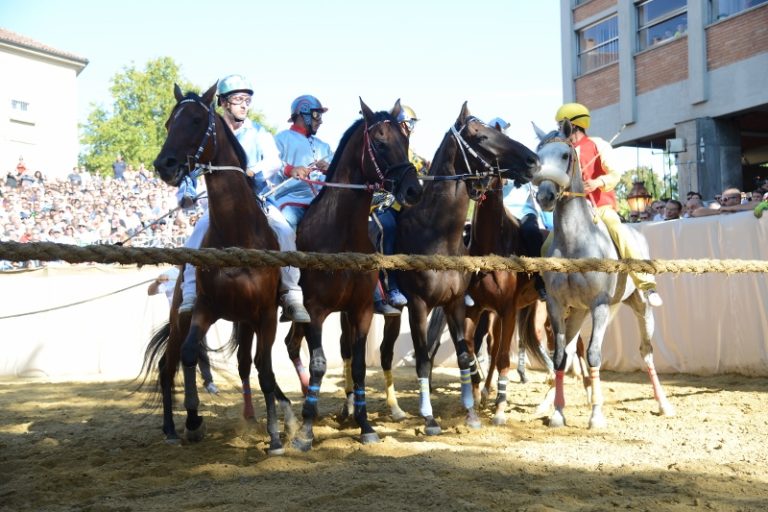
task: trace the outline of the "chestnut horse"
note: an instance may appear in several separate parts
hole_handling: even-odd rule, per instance
[[[391,112],[374,112],[360,99],[362,115],[344,134],[327,173],[325,186],[310,205],[297,230],[297,248],[302,251],[330,253],[356,252],[373,253],[375,249],[368,236],[368,216],[374,190],[383,188],[393,193],[402,205],[411,205],[419,201],[423,191],[415,169],[408,159],[408,139],[400,129],[396,119],[402,108],[398,99]],[[314,439],[313,424],[318,414],[318,400],[321,383],[326,370],[326,359],[322,345],[322,324],[331,312],[341,311],[348,340],[341,345],[350,355],[355,419],[361,430],[361,443],[378,442],[378,436],[368,421],[365,396],[365,345],[373,314],[373,294],[378,272],[354,270],[331,271],[303,269],[300,282],[304,295],[304,302],[311,318],[310,324],[294,324],[286,342],[294,362],[302,336],[306,337],[310,354],[308,387],[302,411],[303,423],[293,440],[293,446],[302,451],[310,450]]]
[[[184,383],[184,403],[187,413],[185,425],[187,440],[198,441],[206,434],[203,419],[198,413],[199,401],[195,380],[199,344],[212,324],[220,318],[235,322],[233,337],[238,349],[239,374],[243,382],[244,416],[253,417],[249,377],[254,332],[258,343],[254,361],[266,404],[269,454],[281,454],[284,450],[279,434],[275,401],[279,401],[286,416],[286,422],[294,421],[289,402],[277,384],[273,370],[271,352],[277,325],[278,288],[280,276],[278,267],[197,268],[197,298],[192,314],[178,315],[177,309],[181,300],[180,288],[177,284],[170,316],[170,332],[168,337],[154,336],[146,350],[144,369],[148,373],[159,355],[158,378],[163,404],[163,430],[169,442],[177,442],[178,438],[173,421],[172,398],[174,380],[180,361],[183,369]],[[279,251],[277,240],[255,196],[246,173],[246,155],[232,132],[215,109],[214,97],[216,84],[200,97],[193,93],[183,94],[178,85],[173,89],[177,102],[166,124],[168,135],[154,163],[155,170],[166,184],[177,186],[187,174],[203,174],[208,190],[210,225],[201,247],[238,247]]]

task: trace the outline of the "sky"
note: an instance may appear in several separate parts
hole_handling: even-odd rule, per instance
[[[253,106],[264,114],[266,123],[279,130],[287,128],[291,101],[301,94],[314,94],[328,110],[317,136],[335,148],[345,130],[359,117],[359,97],[374,110],[389,110],[398,98],[415,111],[420,120],[411,138],[411,147],[429,161],[466,100],[471,113],[486,121],[498,115],[511,123],[508,135],[534,149],[536,141],[531,122],[547,130],[555,127],[553,117],[562,100],[560,12],[558,0],[481,0],[454,2],[435,0],[388,0],[376,2],[358,0],[226,2],[135,0],[128,2],[85,0],[0,0],[0,26],[56,48],[90,60],[78,78],[78,118],[82,124],[96,105],[110,108],[110,80],[127,67],[143,69],[148,61],[168,55],[180,66],[182,76],[203,90],[228,74],[242,74],[254,84]],[[623,168],[655,164],[647,154],[639,157],[635,149],[621,149]]]

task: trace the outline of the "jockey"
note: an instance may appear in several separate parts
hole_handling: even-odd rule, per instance
[[[376,246],[379,251],[386,255],[394,255],[397,226],[397,220],[402,206],[387,193],[375,193],[372,210],[372,220],[379,229]],[[387,273],[380,271],[380,279],[374,291],[374,311],[385,316],[398,316],[401,312],[395,307],[401,307],[407,305],[407,299],[400,291],[394,273]],[[418,119],[414,111],[411,107],[403,105],[397,119],[402,132],[409,138],[415,127]],[[410,161],[414,166],[419,174],[426,174],[430,163],[413,152],[409,145],[408,153]],[[387,295],[385,301],[382,283],[386,283]]]
[[[254,191],[259,194],[265,191],[273,175],[279,172],[281,165],[280,156],[272,135],[260,125],[247,117],[252,99],[253,89],[249,81],[239,75],[229,75],[218,82],[218,104],[223,110],[222,117],[244,149],[247,156],[247,165],[246,174],[251,178]],[[299,269],[294,267],[282,267],[280,292],[283,315],[282,319],[307,324],[311,319],[303,304],[303,293],[298,283],[300,275]],[[266,205],[265,211],[270,227],[275,231],[281,251],[296,251],[295,234],[277,207]],[[195,268],[187,263],[184,270],[184,279],[182,285],[182,303],[179,309],[179,313],[191,311],[196,297],[196,277]],[[209,225],[209,218],[207,209],[196,225],[185,246],[191,248],[199,248]],[[187,176],[177,192],[180,205],[187,205],[195,199],[195,181]]]
[[[271,180],[273,186],[284,184],[269,197],[270,202],[281,210],[286,220],[295,231],[309,204],[319,191],[317,186],[294,178],[301,178],[316,181],[324,181],[326,172],[333,157],[333,153],[329,145],[315,136],[322,122],[322,116],[327,110],[315,96],[303,95],[295,99],[291,104],[290,128],[277,134],[275,138],[282,163],[281,172],[274,175]]]
[[[586,132],[590,125],[590,112],[584,105],[577,103],[568,103],[561,106],[556,113],[555,119],[559,124],[567,118],[574,127],[569,139],[577,152],[584,184],[584,190],[590,203],[595,207],[597,213],[604,223],[622,259],[641,259],[640,253],[631,244],[621,224],[621,220],[617,212],[617,202],[614,190],[621,178],[612,161],[613,150],[609,142],[596,137],[589,137]],[[660,306],[664,303],[656,290],[656,283],[653,275],[635,272],[629,273],[636,286],[645,293],[650,305],[656,307]]]

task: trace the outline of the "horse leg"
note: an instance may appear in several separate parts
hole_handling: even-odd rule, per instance
[[[253,362],[252,353],[252,344],[254,331],[251,326],[247,326],[240,322],[236,322],[233,326],[235,338],[237,343],[237,350],[238,372],[242,386],[243,408],[243,418],[247,420],[251,420],[255,418],[255,414],[252,399],[252,392],[250,382],[250,376],[251,366]]]
[[[296,449],[307,452],[311,449],[314,437],[313,428],[313,423],[318,414],[318,403],[321,384],[326,371],[327,363],[322,346],[322,324],[328,314],[311,314],[312,322],[304,328],[310,352],[310,359],[309,370],[310,376],[308,390],[302,409],[302,425],[293,440],[292,444]]]
[[[565,349],[568,332],[575,325],[580,326],[586,314],[585,310],[571,310],[569,319],[565,321],[565,312],[561,305],[550,299],[547,303],[548,314],[552,325],[555,341],[555,348],[553,358],[553,363],[555,371],[554,388],[554,410],[549,419],[549,426],[553,428],[561,427],[566,425],[564,413],[565,402],[564,391],[564,370],[566,362]],[[537,410],[542,410],[542,403]]]
[[[477,364],[469,350],[467,343],[463,335],[462,327],[464,322],[465,310],[463,303],[463,297],[458,298],[453,301],[446,310],[446,316],[457,356],[457,360],[460,372],[461,394],[462,404],[467,412],[465,423],[469,428],[481,428],[481,423],[474,407],[474,399],[472,387],[472,374],[477,372]]]
[[[475,344],[476,340],[475,334],[481,318],[485,316],[485,312],[476,307],[466,308],[466,315],[464,323],[464,338],[466,341],[468,351],[475,365],[475,371],[472,375],[472,383],[471,381],[473,400],[482,403],[482,397],[479,385],[481,381],[480,374],[477,370],[479,366],[476,356]]]
[[[278,417],[276,408],[277,384],[272,365],[272,351],[277,325],[277,312],[275,308],[270,308],[269,311],[262,311],[257,328],[256,336],[257,340],[256,356],[254,362],[258,375],[259,383],[264,396],[267,415],[267,431],[270,438],[269,447],[267,451],[269,455],[283,455],[285,451],[279,434]]]
[[[350,320],[350,336],[355,340],[352,349],[352,361],[351,372],[353,381],[354,401],[354,417],[361,430],[361,444],[369,444],[379,442],[380,438],[368,421],[365,391],[366,363],[366,344],[373,313],[371,303],[368,310],[355,312],[356,321]]]
[[[300,357],[301,343],[304,338],[304,329],[303,324],[292,323],[290,328],[284,340],[286,345],[288,354],[293,364],[301,385],[302,393],[306,397],[309,378],[309,374],[306,368],[303,364]]]
[[[343,363],[343,371],[345,386],[345,401],[342,405],[339,415],[339,421],[343,422],[353,416],[354,412],[354,390],[352,374],[352,358],[353,330],[349,320],[349,315],[345,312],[340,312],[340,318],[341,334],[339,343],[341,355]]]
[[[607,422],[603,413],[602,408],[604,401],[600,377],[601,355],[601,350],[602,344],[607,327],[611,316],[609,304],[598,304],[592,308],[592,331],[587,351],[587,360],[592,390],[591,397],[592,412],[590,417],[589,424],[589,429],[597,429],[606,428]]]
[[[405,419],[407,415],[399,406],[396,394],[392,372],[392,365],[394,349],[394,345],[399,335],[401,326],[401,317],[385,317],[384,322],[383,338],[380,347],[380,352],[381,364],[384,375],[386,387],[386,402],[393,420],[398,421]]]
[[[641,355],[646,365],[648,373],[653,389],[655,399],[659,407],[659,414],[665,416],[675,416],[676,412],[674,407],[669,401],[663,388],[660,383],[655,367],[653,356],[653,348],[651,342],[652,335],[654,330],[654,318],[652,313],[651,306],[639,297],[640,292],[637,290],[628,303],[632,308],[637,318],[640,331],[641,342],[640,349]]]
[[[173,397],[174,383],[180,359],[181,342],[184,338],[184,334],[188,328],[189,315],[186,315],[186,325],[180,326],[177,320],[175,323],[172,318],[165,351],[158,363],[158,378],[161,390],[163,410],[163,425],[162,430],[166,437],[166,443],[171,444],[176,444],[180,443],[180,439],[175,428],[173,417]]]
[[[430,381],[432,362],[427,345],[427,320],[428,312],[425,302],[419,297],[412,297],[408,302],[409,320],[416,362],[416,369],[419,388],[419,412],[425,422],[425,434],[429,436],[441,434],[441,428],[434,418],[430,397]]]
[[[501,326],[499,339],[497,343],[499,347],[497,351],[497,367],[499,375],[497,383],[497,395],[495,403],[496,408],[492,423],[495,425],[502,425],[506,424],[507,386],[509,380],[508,376],[510,368],[510,352],[512,336],[515,330],[516,320],[516,307],[511,303],[510,309],[499,314],[498,322]]]
[[[184,381],[184,405],[187,412],[187,417],[185,423],[185,434],[188,441],[195,442],[201,441],[205,435],[205,425],[202,417],[198,414],[199,398],[196,383],[196,368],[200,343],[212,322],[208,319],[207,311],[203,313],[198,303],[193,311],[191,324],[186,338],[181,347],[181,358]]]

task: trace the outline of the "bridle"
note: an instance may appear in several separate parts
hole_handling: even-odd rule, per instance
[[[541,142],[541,146],[553,143],[565,143],[569,148],[569,158],[567,166],[571,171],[568,175],[571,180],[576,172],[580,172],[580,169],[575,147],[566,137],[555,136]],[[557,185],[557,192],[555,198],[557,202],[563,197],[581,197],[586,198],[587,194],[584,192],[574,192],[561,185],[553,180],[549,180]]]
[[[200,160],[206,148],[211,140],[213,141],[213,149],[212,154],[215,156],[217,149],[215,121],[215,109],[213,103],[209,106],[204,104],[201,100],[194,98],[183,98],[177,105],[171,117],[179,116],[182,105],[189,103],[193,103],[198,105],[205,109],[208,113],[208,124],[202,139],[194,156],[187,155],[187,169],[190,177],[195,178],[207,174],[211,174],[217,171],[237,171],[245,175],[247,174],[242,168],[235,166],[216,166],[212,165],[210,159],[208,163],[201,163]]]
[[[498,164],[494,166],[487,162],[460,134],[468,127],[470,122],[483,122],[474,116],[468,116],[461,127],[457,130],[454,124],[451,126],[450,130],[460,149],[467,168],[470,174],[466,175],[461,175],[458,179],[481,179],[490,176],[496,176],[501,177],[502,170]],[[486,169],[482,172],[475,171],[469,162],[468,153]]]
[[[356,187],[363,188],[370,191],[377,191],[385,188],[384,185],[386,181],[391,181],[394,185],[396,180],[386,178],[390,173],[398,171],[403,171],[414,165],[409,160],[393,165],[388,164],[384,166],[384,172],[380,167],[374,145],[370,133],[378,126],[384,124],[391,125],[391,120],[385,119],[368,126],[366,121],[364,126],[363,141],[364,149],[361,153],[361,169],[365,169],[365,156],[367,154],[371,161],[377,176],[377,181],[372,183],[368,182],[361,186]],[[326,186],[330,186],[334,184],[326,184]]]

